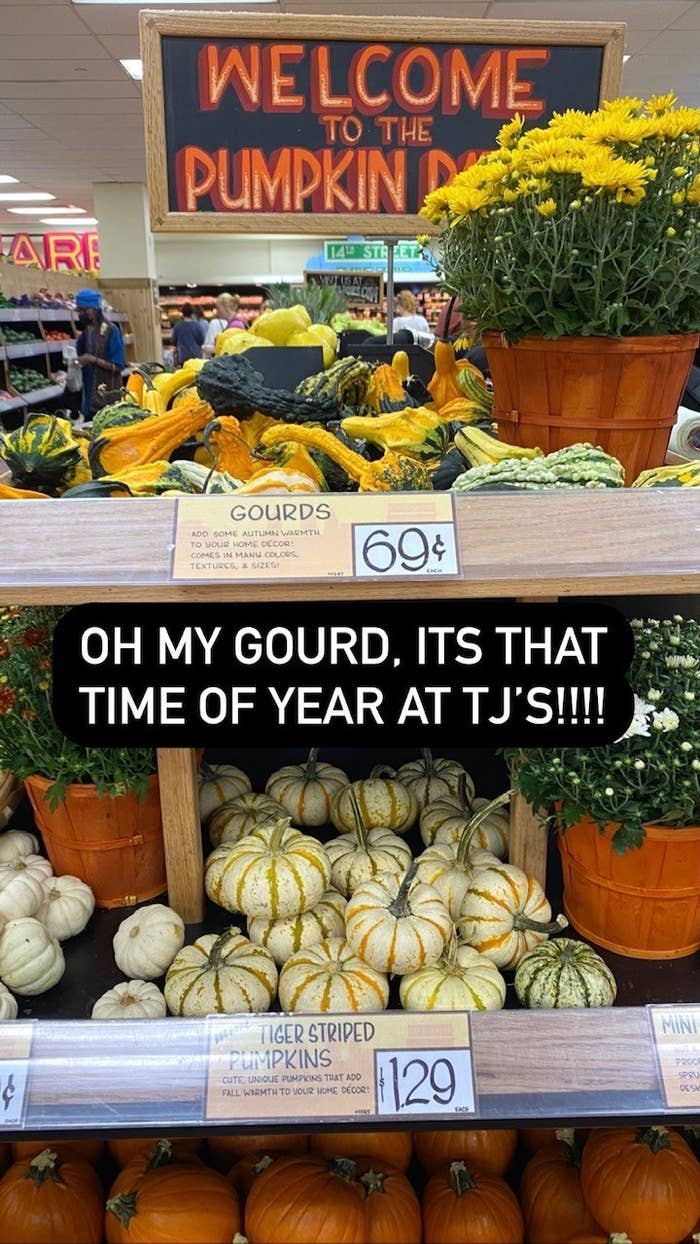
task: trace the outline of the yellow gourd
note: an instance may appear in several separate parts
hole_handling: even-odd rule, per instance
[[[440,409],[448,403],[463,396],[457,382],[458,369],[453,346],[450,342],[438,340],[435,344],[434,351],[435,368],[434,373],[427,387],[438,409]]]
[[[398,351],[393,355],[391,366],[401,385],[408,380],[410,372],[410,364],[408,354],[404,351]]]
[[[216,470],[225,472],[239,480],[246,480],[256,473],[257,465],[241,435],[241,425],[234,416],[220,416],[204,429],[204,444],[214,455],[214,466]]]
[[[213,412],[210,406],[195,395],[191,400],[180,402],[173,411],[143,420],[139,424],[106,428],[90,445],[89,458],[94,478],[122,473],[133,468],[162,459],[167,460],[176,448],[212,421]]]
[[[11,486],[0,481],[0,500],[23,500],[48,499],[47,494],[18,488]]]
[[[318,426],[300,425],[280,425],[269,429],[262,435],[261,444],[267,447],[291,440],[311,448],[316,448],[325,453],[342,468],[351,479],[358,483],[359,492],[397,491],[410,491],[430,488],[430,472],[423,464],[411,458],[387,451],[379,461],[369,462],[360,455],[343,445],[333,434]]]

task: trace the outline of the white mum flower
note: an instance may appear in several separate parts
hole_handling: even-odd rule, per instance
[[[679,717],[677,713],[671,709],[667,708],[653,714],[653,720],[652,725],[655,730],[666,732],[670,732],[678,728],[679,722]]]
[[[648,691],[647,696],[648,700],[653,704],[659,702],[662,697],[662,691],[653,688]]]
[[[648,715],[653,712],[653,705],[647,702],[635,694],[634,697],[634,713],[632,721],[626,733],[619,739],[615,742],[620,742],[625,739],[639,736],[648,737],[650,732],[649,727]]]

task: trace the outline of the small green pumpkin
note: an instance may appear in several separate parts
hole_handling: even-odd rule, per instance
[[[55,493],[81,461],[80,445],[75,438],[69,421],[47,414],[39,413],[29,417],[23,426],[0,437],[0,457],[6,462],[17,487]]]
[[[530,1009],[593,1008],[612,1006],[615,1000],[617,988],[614,976],[601,957],[585,943],[568,937],[542,942],[526,953],[517,967],[514,984],[517,997],[524,1006]]]

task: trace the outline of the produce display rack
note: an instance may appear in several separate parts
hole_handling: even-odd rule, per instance
[[[590,494],[455,497],[455,515],[462,576],[450,581],[329,580],[286,583],[173,584],[169,570],[176,502],[166,499],[61,502],[54,514],[50,544],[37,540],[47,518],[36,501],[0,508],[0,598],[3,603],[169,602],[275,600],[345,600],[516,598],[547,602],[560,597],[690,596],[700,594],[700,507],[692,489]],[[86,1021],[92,999],[114,982],[110,940],[124,912],[98,912],[71,951],[76,967],[46,999],[31,999],[21,1013],[34,1019],[23,1135],[155,1132],[246,1130],[251,1121],[212,1122],[204,1117],[207,1064],[207,1020]],[[651,965],[618,959],[619,1005],[600,1011],[496,1011],[470,1017],[477,1098],[476,1115],[443,1115],[426,1126],[506,1126],[669,1119],[657,1066],[647,1004],[697,1001],[697,966],[692,959]],[[205,909],[202,887],[203,844],[198,814],[195,753],[184,748],[158,751],[169,899],[188,924],[188,941],[200,931],[222,928],[229,917],[218,908]],[[519,796],[514,800],[511,860],[543,877],[546,867],[546,837]],[[262,1105],[256,1128],[309,1131],[308,1121],[268,1122]],[[393,1126],[387,1118],[344,1118],[342,1126]],[[90,529],[91,538],[76,557],[75,530]],[[675,1123],[694,1118],[690,1110],[669,1112]],[[17,1032],[17,1024],[0,1027],[0,1035]],[[549,879],[556,886],[556,864]]]

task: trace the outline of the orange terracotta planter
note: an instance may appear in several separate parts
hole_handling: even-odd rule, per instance
[[[131,906],[161,894],[166,890],[166,879],[158,781],[155,775],[149,779],[149,792],[142,804],[134,794],[100,798],[94,785],[73,784],[66,787],[65,800],[52,812],[45,797],[51,781],[39,776],[28,778],[24,783],[51,863],[57,875],[70,874],[78,877],[92,888],[97,906],[104,908]]]
[[[631,485],[642,470],[663,465],[678,406],[700,338],[694,333],[618,339],[602,337],[568,337],[552,340],[528,336],[510,347],[499,333],[487,332],[483,338],[494,385],[494,415],[502,441],[522,447],[540,447],[546,454],[577,442],[591,442],[623,462],[627,485]]]
[[[646,827],[647,836],[642,847],[620,855],[612,850],[611,838],[617,827],[614,823],[601,834],[596,823],[587,818],[564,831],[559,840],[564,878],[564,910],[574,928],[591,942],[627,957],[655,960],[682,958],[700,949],[700,826],[674,829],[652,824]]]

